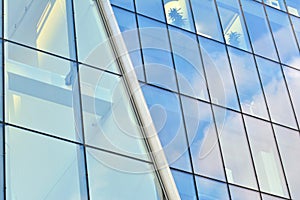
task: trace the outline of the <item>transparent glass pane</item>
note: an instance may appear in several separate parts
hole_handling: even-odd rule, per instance
[[[253,48],[255,53],[274,60],[278,60],[271,34],[265,15],[264,8],[263,10],[263,5],[254,1],[245,0],[241,0],[243,11],[244,9],[244,13],[246,21],[246,22],[252,43]]]
[[[177,94],[153,87],[147,85],[143,85],[142,90],[150,113],[161,143],[167,158],[169,165],[173,167],[187,171],[191,171],[191,167],[186,139],[181,112],[179,99]]]
[[[229,183],[233,183],[254,189],[257,189],[257,186],[252,162],[246,136],[244,129],[243,122],[240,114],[214,106],[213,108],[217,127],[220,140],[221,147],[223,154],[227,179]]]
[[[264,0],[264,3],[274,8],[281,10],[286,11],[285,4],[284,5],[284,0]]]
[[[300,176],[299,172],[300,164],[300,140],[299,133],[296,131],[291,130],[280,126],[274,126],[274,128],[282,160],[286,175],[289,187],[291,193],[292,199],[300,199],[300,192],[299,188],[300,182]]]
[[[138,19],[140,34],[141,38],[141,42],[146,73],[146,78],[148,83],[151,83],[177,92],[177,88],[175,76],[175,72],[173,64],[171,55],[170,44],[167,30],[165,24],[143,17],[139,16]]]
[[[125,87],[121,78],[118,76],[92,68],[81,65],[80,68],[80,79],[81,95],[83,107],[83,114],[86,143],[91,145],[134,157],[148,160],[147,151],[146,147],[144,145],[144,138],[141,132],[140,126],[139,126]]]
[[[285,200],[282,198],[278,197],[265,194],[262,194],[262,200]]]
[[[238,102],[236,93],[233,79],[229,63],[227,54],[224,45],[218,43],[201,37],[199,37],[204,65],[207,77],[208,82],[208,86],[210,93],[212,102],[217,104],[237,110],[239,110]]]
[[[114,54],[101,17],[99,13],[96,1],[92,0],[74,0],[76,29],[78,57],[79,61],[83,63],[95,66],[99,68],[111,71],[118,73],[118,67],[116,63],[116,59]]]
[[[199,46],[196,40],[196,36],[193,34],[174,28],[169,27],[170,37],[172,49],[176,71],[176,73],[179,85],[180,92],[196,98],[203,99],[208,101],[209,97],[208,96],[207,87],[203,71],[203,67],[200,56],[199,50]]]
[[[5,0],[5,33],[5,38],[11,40],[18,42],[63,56],[70,58],[75,59],[74,37],[72,16],[71,1],[67,0],[61,0],[43,1],[35,0],[17,1]]]
[[[162,192],[155,175],[155,172],[152,165],[150,164],[120,156],[93,149],[87,148],[87,155],[90,196],[91,200],[107,199],[116,200],[120,199],[129,200],[138,200],[142,199],[149,200],[158,200],[162,199]],[[122,166],[122,168],[118,167]]]
[[[181,200],[194,200],[198,199],[196,197],[195,187],[193,177],[193,175],[175,170],[171,170],[172,174],[178,190]]]
[[[199,199],[216,200],[214,199],[221,200],[229,200],[228,190],[226,184],[212,180],[196,176],[196,182],[197,186]]]
[[[3,62],[3,53],[1,48],[0,53],[1,57],[0,55],[0,78],[1,76],[0,81],[0,113],[1,111],[0,116],[0,121],[3,121],[3,112],[4,106],[3,101],[4,97],[3,84],[3,75],[4,71],[3,73],[4,69],[2,64]],[[2,46],[3,45],[2,42],[3,42],[1,39],[0,44],[2,48]],[[1,2],[0,4],[1,6]]]
[[[260,197],[259,193],[251,190],[249,190],[235,186],[230,185],[229,187],[230,189],[231,200],[260,200]]]
[[[137,12],[147,16],[153,18],[157,19],[161,21],[165,21],[165,18],[163,9],[163,5],[162,0],[153,0],[149,1],[143,0],[135,0],[136,8],[136,10]]]
[[[129,10],[134,11],[134,4],[133,0],[110,0],[110,3],[114,5],[116,5]]]
[[[139,80],[145,81],[144,72],[141,54],[139,40],[138,32],[136,22],[136,17],[134,13],[126,11],[125,10],[114,7],[113,8],[114,14],[116,18],[125,43],[133,65],[138,79]],[[124,56],[128,55],[126,53]]]
[[[182,103],[185,121],[187,132],[189,139],[190,147],[192,158],[194,170],[195,173],[206,176],[225,181],[224,171],[222,162],[222,158],[220,154],[220,148],[219,148],[217,136],[212,116],[211,108],[209,104],[189,98],[182,96]]]
[[[223,41],[222,31],[221,28],[216,9],[214,1],[204,0],[191,0],[191,3],[197,31],[197,33],[203,36],[221,41]]]
[[[291,104],[287,91],[280,65],[276,63],[258,57],[256,58],[264,90],[272,121],[296,128],[295,116],[292,109]]]
[[[3,179],[4,175],[4,167],[3,169],[4,163],[3,165],[4,155],[5,157],[3,150],[3,144],[4,146],[3,137],[3,126],[4,125],[0,124],[0,178],[1,176],[0,181],[0,199],[3,200],[4,200],[4,177]]]
[[[283,66],[285,78],[286,78],[287,83],[293,105],[297,118],[299,126],[300,126],[300,94],[300,71],[295,70],[287,67]]]
[[[190,31],[195,32],[194,27],[194,25],[190,7],[189,0],[164,0],[164,5],[165,13],[168,25],[169,24],[173,24],[171,25],[177,26]]]
[[[289,13],[299,17],[300,15],[300,5],[298,0],[285,0],[286,2],[287,8]]]
[[[288,16],[286,13],[280,12],[274,9],[270,8],[266,8],[271,27],[275,41],[278,51],[281,63],[283,63],[292,66],[299,66],[300,57],[300,53],[297,44]]]
[[[6,54],[5,57],[5,72],[6,82],[5,94],[6,104],[5,108],[6,112],[6,121],[18,125],[66,138],[73,140],[81,141],[81,123],[77,76],[77,68],[76,64],[68,61],[36,51],[6,42],[5,47]]]
[[[285,197],[288,197],[288,194],[284,177],[278,153],[275,142],[274,137],[270,123],[250,117],[244,116],[246,127],[248,134],[252,153],[260,186],[261,191]]]
[[[74,144],[48,137],[39,135],[35,133],[26,131],[7,126],[5,130],[6,132],[6,170],[7,168],[6,175],[7,199],[25,199],[38,200],[45,199],[49,200],[62,199],[87,200],[86,190],[85,173],[83,155],[81,147]]]
[[[300,18],[294,17],[295,16],[290,16],[291,21],[294,29],[294,33],[295,33],[297,40],[299,46],[300,44]],[[296,63],[292,66],[300,70],[300,59],[294,62]]]
[[[254,60],[253,55],[233,48],[228,48],[232,68],[234,76],[241,105],[242,111],[248,114],[263,118],[268,120],[268,115],[266,105],[261,87],[259,78]]]
[[[243,16],[240,10],[239,2],[236,0],[217,0],[220,16],[223,28],[223,33],[227,44],[243,49],[247,51],[251,51],[251,49],[244,21]]]

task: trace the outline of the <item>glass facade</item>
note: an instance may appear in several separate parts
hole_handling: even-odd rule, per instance
[[[145,102],[144,111],[150,115],[167,161],[171,179],[175,182],[180,198],[184,200],[235,200],[300,199],[300,3],[296,0],[106,0],[24,0],[18,1],[4,0],[0,2],[1,18],[1,59],[0,142],[0,200],[84,199],[169,199],[166,182],[162,181],[157,163],[148,142],[154,135],[146,135],[147,124],[143,124],[142,113],[135,106],[136,101]],[[138,83],[143,99],[136,99],[126,73]],[[137,76],[130,76],[133,72],[124,70],[124,56]],[[114,25],[118,25],[121,35],[110,35]],[[124,44],[126,50],[120,56],[117,48]],[[113,13],[109,17],[100,12],[101,8]]]

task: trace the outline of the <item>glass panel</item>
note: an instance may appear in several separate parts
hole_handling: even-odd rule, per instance
[[[3,121],[3,112],[4,106],[3,97],[4,99],[3,79],[4,75],[3,77],[4,70],[2,62],[3,64],[3,54],[2,49],[1,47],[0,54],[0,78],[1,76],[0,81],[0,121]],[[0,44],[2,48],[3,43],[2,42],[4,41],[0,40]],[[1,6],[1,2],[0,4]]]
[[[275,49],[270,30],[268,26],[268,23],[265,17],[265,13],[263,7],[263,5],[254,1],[245,0],[241,0],[248,29],[252,43],[253,49],[254,49],[254,53],[261,55],[274,60],[278,60],[278,58]]]
[[[224,45],[212,41],[201,37],[199,37],[201,46],[203,60],[208,82],[208,86],[210,93],[212,102],[217,104],[237,110],[239,110],[238,102],[234,84],[230,67],[227,54]]]
[[[282,160],[286,175],[291,194],[293,200],[294,199],[300,199],[300,192],[299,188],[300,182],[300,176],[299,172],[300,162],[300,140],[299,133],[295,131],[279,126],[274,126],[274,128]]]
[[[4,200],[4,177],[3,179],[4,175],[4,167],[3,169],[4,163],[3,165],[4,158],[5,154],[4,156],[3,147],[4,143],[3,138],[3,126],[4,125],[0,124],[0,178],[1,176],[0,181],[0,200]]]
[[[265,194],[262,194],[262,200],[283,200],[285,199],[281,198],[278,197]]]
[[[291,98],[298,121],[299,127],[300,125],[300,94],[300,71],[295,70],[287,67],[283,66],[284,72]]]
[[[173,167],[181,169],[187,171],[191,171],[191,167],[186,139],[181,112],[179,99],[177,94],[146,85],[143,85],[142,88],[150,113],[161,143],[167,158],[169,165]]]
[[[181,198],[181,200],[194,200],[198,199],[196,197],[195,187],[193,177],[193,175],[186,173],[180,172],[176,170],[173,170],[171,171],[175,182],[178,189],[179,194]]]
[[[290,15],[290,19],[291,19],[294,30],[298,43],[299,46],[300,44],[300,18],[295,17],[291,16]],[[293,66],[294,67],[300,70],[300,59],[296,60],[295,59]]]
[[[162,199],[162,192],[155,175],[155,173],[152,165],[150,164],[120,156],[89,148],[87,148],[87,155],[90,196],[91,200],[107,199],[115,200],[119,199],[130,200],[137,200],[141,199],[150,200],[157,200]]]
[[[257,116],[268,120],[268,115],[265,101],[257,72],[256,66],[254,62],[253,55],[233,48],[228,48],[232,68],[240,100],[242,111],[251,115]]]
[[[135,0],[136,8],[137,12],[147,16],[153,18],[157,19],[161,21],[165,21],[165,18],[163,9],[163,5],[162,0],[153,0],[149,1],[143,0]]]
[[[280,10],[286,11],[285,5],[284,4],[284,0],[264,0],[264,3],[272,7],[276,8]]]
[[[148,82],[168,89],[177,91],[176,81],[175,76],[173,64],[171,55],[170,44],[166,27],[166,25],[162,23],[143,17],[138,16],[138,18],[143,54],[144,61],[146,73],[146,77]]]
[[[165,16],[166,14],[167,23],[172,25],[177,26],[190,31],[195,32],[194,27],[193,18],[192,18],[190,5],[188,0],[164,0]]]
[[[135,14],[115,7],[113,7],[113,11],[118,23],[121,33],[122,31],[122,36],[125,43],[133,65],[134,66],[136,75],[139,80],[145,81],[143,65],[141,55],[139,40],[138,32],[136,22],[136,18]],[[126,52],[125,57],[127,54]]]
[[[258,192],[253,191],[238,187],[230,185],[229,187],[230,189],[231,200],[260,200],[260,196]]]
[[[254,189],[257,189],[257,186],[253,167],[249,149],[246,136],[244,129],[243,122],[240,114],[214,106],[213,108],[217,127],[224,159],[226,175],[229,183],[233,183]]]
[[[6,121],[18,125],[55,135],[73,140],[81,141],[81,121],[78,91],[77,72],[77,68],[76,64],[68,61],[10,43],[5,43],[5,49],[6,53],[5,57],[6,97]]]
[[[80,68],[80,81],[83,109],[84,129],[85,131],[86,143],[98,147],[123,154],[143,159],[149,159],[144,144],[144,138],[141,132],[140,126],[139,126],[125,87],[121,78],[119,77],[103,71],[81,65]]]
[[[196,36],[185,31],[181,31],[181,30],[169,27],[170,35],[171,42],[175,65],[176,69],[180,92],[197,98],[203,99],[208,101],[208,96],[206,83],[203,71],[203,68],[200,56],[198,44],[196,40]]]
[[[246,127],[248,134],[252,153],[254,160],[261,191],[285,197],[288,197],[288,194],[281,165],[276,146],[275,142],[274,137],[270,123],[265,122],[248,116],[244,116]]]
[[[298,0],[285,0],[286,2],[287,8],[289,13],[295,15],[299,17],[300,15],[299,16],[300,12],[300,5]]]
[[[101,17],[98,10],[97,6],[97,2],[93,0],[74,0],[76,29],[78,52],[78,58],[80,62],[95,66],[99,68],[111,71],[118,73],[118,67],[116,63],[116,59],[114,54],[109,40]]]
[[[220,149],[218,144],[218,140],[213,119],[210,105],[193,99],[181,96],[182,100],[185,121],[187,132],[189,139],[194,169],[195,173],[225,181],[224,171],[222,163],[222,158],[220,154]]]
[[[196,176],[196,182],[197,186],[199,199],[215,200],[229,200],[228,190],[226,184],[208,179]]]
[[[274,122],[281,123],[288,126],[296,128],[296,124],[295,119],[287,91],[280,65],[276,63],[257,57],[256,58],[264,90],[272,121]]]
[[[215,39],[221,41],[223,41],[222,32],[215,5],[214,1],[200,0],[191,0],[191,2],[193,10],[193,15],[194,15],[197,32],[199,34],[206,37]]]
[[[6,151],[6,175],[7,199],[29,199],[33,200],[50,199],[66,199],[83,200],[87,199],[86,190],[85,175],[83,155],[81,147],[71,143],[66,142],[34,133],[11,127],[6,127],[6,142],[7,146]]]
[[[290,23],[288,16],[286,13],[280,12],[276,10],[271,8],[266,8],[271,27],[275,41],[278,51],[281,62],[288,65],[293,66],[299,66],[300,55],[296,40],[295,39]]]
[[[134,5],[133,0],[110,0],[110,2],[111,4],[119,6],[126,9],[134,11]]]
[[[239,4],[237,0],[217,0],[219,9],[220,16],[223,28],[223,33],[227,44],[243,49],[247,51],[251,51],[251,49],[244,21],[240,8]]]
[[[70,5],[71,1],[67,0],[59,0],[43,1],[35,0],[17,1],[5,0],[5,38],[11,40],[18,42],[63,56],[70,58],[75,59],[75,50],[73,42],[74,42],[73,23],[71,14],[72,10]]]

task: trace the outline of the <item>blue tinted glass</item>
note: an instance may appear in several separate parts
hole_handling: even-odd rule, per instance
[[[238,102],[236,93],[233,79],[229,63],[227,54],[225,48],[225,46],[219,43],[200,37],[198,38],[200,39],[201,51],[208,82],[208,86],[210,93],[212,102],[217,104],[237,110],[239,110]]]
[[[150,0],[152,1],[144,0],[135,0],[136,8],[136,10],[137,12],[147,16],[153,18],[157,19],[161,21],[165,21],[164,11],[163,10],[163,5],[162,0]]]
[[[298,0],[285,0],[286,2],[287,8],[289,13],[299,17],[300,15],[300,5]]]
[[[194,169],[195,173],[225,181],[224,173],[218,140],[213,119],[210,105],[206,103],[182,96],[182,103],[187,133],[188,134]]]
[[[3,162],[4,158],[3,147],[4,142],[3,141],[3,126],[4,125],[0,124],[0,142],[1,140],[0,145],[0,178],[1,176],[0,183],[0,200],[4,200],[4,178],[1,177],[4,177]]]
[[[228,190],[226,184],[208,179],[196,176],[196,182],[197,186],[199,199],[216,200],[229,200]]]
[[[111,4],[119,6],[130,10],[134,11],[134,5],[133,0],[110,0]]]
[[[271,8],[266,8],[271,27],[280,58],[280,61],[285,64],[292,66],[299,66],[300,54],[290,23],[288,16],[286,13],[280,12],[276,10]]]
[[[172,49],[175,65],[177,78],[179,83],[179,89],[181,93],[189,95],[198,98],[203,99],[208,101],[208,95],[207,90],[206,83],[203,71],[203,67],[201,61],[198,44],[196,40],[196,35],[170,27],[169,29],[170,33],[170,37]]]
[[[181,172],[174,170],[171,171],[179,193],[182,200],[196,200],[195,186],[194,185],[193,175],[186,173]]]
[[[171,90],[177,90],[175,75],[175,71],[173,65],[168,34],[165,24],[143,17],[139,16],[138,20],[141,38],[141,42],[146,73],[146,77],[148,82]]]
[[[162,145],[168,161],[170,166],[185,170],[186,171],[191,171],[191,169],[187,147],[186,139],[184,131],[183,123],[179,101],[177,94],[166,91],[153,87],[147,85],[143,85],[142,88],[149,110]]]
[[[241,106],[243,112],[263,118],[268,120],[268,115],[266,105],[262,91],[259,78],[256,67],[254,61],[253,55],[238,50],[233,48],[228,48],[233,72],[240,100]]]
[[[214,1],[204,0],[191,0],[191,3],[195,20],[196,30],[197,28],[197,33],[203,36],[221,41],[223,41],[223,38],[219,20],[218,17]]]
[[[285,5],[284,4],[284,0],[264,0],[264,3],[274,8],[281,10],[286,11]]]
[[[292,109],[286,86],[281,69],[281,66],[278,64],[258,57],[256,58],[264,90],[272,121],[286,125],[292,127],[296,127],[295,117]]]
[[[251,49],[244,21],[240,8],[239,4],[237,0],[217,0],[221,20],[223,28],[223,33],[227,44],[241,48],[247,51],[251,51]]]
[[[116,18],[118,22],[119,27],[122,33],[122,36],[125,43],[133,65],[135,69],[138,79],[144,81],[144,71],[142,61],[138,34],[135,14],[115,7],[113,7],[113,10]]]
[[[278,60],[271,34],[265,15],[264,8],[263,10],[263,5],[254,1],[245,0],[241,0],[248,29],[252,43],[253,49],[254,49],[254,53],[261,55],[274,60]]]

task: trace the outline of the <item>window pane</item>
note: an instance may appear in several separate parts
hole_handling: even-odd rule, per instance
[[[297,39],[298,45],[300,45],[300,18],[295,18],[297,17],[290,16],[293,26],[295,34]],[[293,66],[294,67],[300,70],[300,59],[296,60],[295,59]]]
[[[0,142],[1,140],[0,147],[0,178],[1,176],[0,183],[0,200],[4,200],[4,178],[1,177],[4,177],[4,169],[3,171],[4,163],[3,165],[4,155],[5,157],[3,150],[3,143],[4,145],[3,138],[3,126],[4,125],[0,124]]]
[[[11,40],[18,42],[63,56],[70,58],[75,59],[75,50],[73,42],[74,42],[73,23],[71,15],[72,11],[70,3],[72,2],[68,0],[37,1],[39,0],[27,1],[17,1],[5,0],[5,27],[5,38]]]
[[[278,126],[274,126],[276,136],[282,160],[290,190],[292,198],[293,199],[300,199],[300,192],[299,188],[300,182],[300,176],[299,172],[300,164],[300,140],[299,133],[295,131],[285,128]]]
[[[167,23],[172,25],[177,26],[190,31],[195,32],[194,27],[193,18],[192,18],[190,5],[188,0],[164,0],[165,16],[166,14]]]
[[[173,170],[171,171],[175,182],[178,189],[179,194],[181,198],[181,200],[194,200],[198,199],[196,197],[195,187],[194,184],[193,175],[186,173],[180,172],[176,170]]]
[[[281,70],[281,66],[278,64],[258,57],[256,58],[264,90],[272,121],[296,128],[295,116],[294,116],[291,104]]]
[[[208,82],[208,86],[210,93],[212,102],[217,104],[237,110],[239,110],[238,102],[233,80],[228,59],[227,52],[226,54],[225,46],[216,42],[200,37],[199,36],[200,41],[202,54],[206,73]]]
[[[214,106],[213,108],[217,127],[224,159],[226,175],[229,183],[233,183],[254,189],[257,189],[257,186],[253,167],[249,149],[246,136],[244,129],[243,122],[240,114]]]
[[[143,17],[139,16],[138,20],[139,24],[143,54],[144,61],[146,73],[146,77],[148,82],[171,90],[177,91],[176,81],[175,76],[173,64],[171,55],[170,44],[167,30],[165,24]]]
[[[215,200],[213,199],[224,200],[229,200],[228,191],[226,184],[208,179],[196,176],[196,182],[197,186],[199,199],[206,199],[211,200],[209,199]]]
[[[11,127],[6,127],[6,142],[7,146],[6,159],[6,175],[7,199],[29,199],[33,200],[50,199],[70,199],[83,200],[87,199],[86,191],[85,174],[83,155],[81,147],[71,143],[66,142],[34,133]]]
[[[271,27],[275,41],[278,51],[281,62],[288,65],[293,66],[299,66],[300,55],[296,40],[295,39],[290,23],[288,16],[286,13],[280,12],[276,10],[271,8],[266,8]]]
[[[248,134],[252,153],[260,186],[261,191],[285,197],[289,196],[288,194],[280,161],[275,142],[274,137],[270,123],[265,122],[248,116],[244,116],[246,127]]]
[[[90,196],[91,200],[107,199],[118,200],[116,199],[132,200],[136,199],[137,200],[141,199],[150,200],[157,200],[162,199],[162,192],[158,184],[158,180],[156,179],[154,170],[152,165],[150,164],[105,152],[93,149],[87,148],[87,157],[89,177],[89,182]],[[121,166],[123,168],[118,168]]]
[[[263,194],[262,195],[262,200],[283,200],[285,199],[281,198],[269,195]]]
[[[103,71],[81,65],[80,68],[80,76],[81,84],[80,82],[83,108],[84,129],[85,131],[86,143],[98,147],[123,154],[143,159],[149,159],[144,144],[144,139],[139,126],[125,87],[121,78]]]
[[[153,18],[157,19],[161,21],[165,21],[165,18],[163,9],[163,5],[162,0],[153,0],[149,1],[143,0],[135,0],[136,8],[137,12],[147,16]]]
[[[248,28],[254,51],[254,53],[261,55],[274,60],[278,60],[277,54],[276,53],[275,48],[267,21],[265,17],[265,13],[262,4],[258,3],[254,1],[245,0],[241,0],[243,8],[247,26]]]
[[[147,85],[143,85],[142,88],[143,93],[154,124],[163,148],[170,166],[181,169],[187,171],[191,171],[191,167],[186,139],[181,112],[179,99],[177,94],[153,87]]]
[[[102,19],[99,14],[97,6],[97,2],[93,0],[74,0],[75,14],[76,29],[78,52],[78,58],[80,62],[95,66],[99,68],[111,71],[118,73],[118,67],[116,64],[116,59],[109,41]]]
[[[272,7],[276,8],[280,10],[286,11],[284,3],[284,0],[264,0],[264,3]]]
[[[182,101],[186,127],[189,139],[194,169],[195,173],[206,176],[225,181],[224,171],[222,163],[222,158],[220,154],[220,150],[214,123],[213,121],[211,109],[210,105],[193,99],[181,96]]]
[[[239,4],[237,0],[217,0],[219,9],[220,16],[223,28],[223,33],[227,44],[243,49],[247,51],[251,51],[251,49],[244,21],[240,8]]]
[[[240,100],[242,111],[246,113],[266,119],[268,119],[268,115],[266,105],[262,91],[259,78],[256,67],[254,62],[253,55],[238,50],[233,48],[228,48],[233,72]]]
[[[299,17],[300,11],[300,5],[298,0],[285,0],[286,2],[287,8],[289,13],[295,15]]]
[[[220,24],[215,6],[214,1],[200,0],[191,0],[191,2],[193,10],[197,32],[199,34],[206,37],[215,39],[221,41],[223,41],[222,33],[221,29]]]
[[[176,69],[180,92],[197,98],[203,99],[208,101],[208,96],[206,83],[203,71],[203,68],[200,56],[198,43],[197,43],[195,35],[181,30],[169,27],[170,35],[171,42],[175,65]]]
[[[81,123],[77,76],[77,64],[36,51],[6,42],[5,47],[6,54],[5,59],[6,92],[6,120],[7,122],[66,138],[73,140],[81,141]]]
[[[134,11],[134,5],[133,0],[110,0],[110,3],[114,5],[120,6],[120,7]]]
[[[238,187],[230,185],[230,187],[229,185],[231,198],[233,200],[260,200],[260,196],[258,192],[253,191]]]

